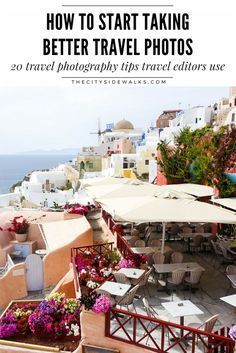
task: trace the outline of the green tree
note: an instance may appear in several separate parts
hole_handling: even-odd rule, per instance
[[[236,128],[230,130],[224,127],[215,133],[212,128],[207,126],[203,128],[192,131],[188,128],[184,128],[175,138],[175,147],[170,147],[168,142],[162,141],[158,144],[157,149],[160,153],[160,157],[158,162],[165,176],[173,182],[189,182],[201,184],[215,185],[219,190],[220,196],[231,195],[235,188],[234,184],[229,180],[225,174],[227,169],[235,167],[236,163],[236,143]]]

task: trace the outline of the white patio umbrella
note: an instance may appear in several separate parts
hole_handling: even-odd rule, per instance
[[[160,186],[164,189],[171,190],[179,192],[183,192],[194,196],[197,197],[203,197],[210,196],[214,195],[214,191],[212,187],[204,185],[189,183],[185,183],[181,184],[173,184]]]
[[[114,198],[131,197],[135,197],[148,196],[146,195],[153,196],[160,188],[160,186],[155,185],[147,183],[143,183],[139,181],[130,181],[125,183],[121,184],[102,185],[86,187],[85,190],[96,200],[99,198]]]
[[[222,206],[236,211],[236,197],[232,197],[234,198],[226,198],[212,199],[211,201],[214,203],[218,204]]]
[[[160,222],[163,224],[162,245],[162,251],[164,250],[165,232],[165,224],[168,222],[195,222],[236,224],[236,217],[235,213],[204,202],[196,201],[193,199],[163,199],[151,196],[146,196],[144,197],[135,197],[101,198],[97,200],[107,212],[109,212],[116,221],[123,222],[141,223],[150,222]]]
[[[178,198],[187,199],[194,199],[194,197],[185,193],[172,190],[164,189],[159,186],[137,180],[128,179],[124,183],[120,184],[97,185],[86,187],[85,190],[92,196],[97,200],[99,198],[115,198],[132,197],[155,196],[159,198],[167,199],[174,199]]]
[[[107,177],[97,177],[95,178],[89,178],[81,179],[79,180],[82,187],[85,188],[91,186],[105,185],[120,184],[127,182],[127,178],[123,178]]]

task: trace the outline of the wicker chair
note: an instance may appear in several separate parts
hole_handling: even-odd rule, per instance
[[[204,227],[201,225],[197,225],[195,228],[195,233],[204,233]]]
[[[168,235],[168,236],[169,241],[172,237],[175,241],[175,239],[178,234],[180,230],[180,229],[179,225],[175,223],[174,225],[173,223],[167,233]]]
[[[134,311],[136,311],[135,307],[133,303],[135,298],[136,292],[138,291],[139,287],[139,285],[137,285],[134,287],[127,293],[123,296],[122,297],[118,296],[115,297],[116,305],[119,305],[120,307],[124,306],[128,307],[126,308],[128,309],[130,305],[133,305]]]
[[[226,275],[236,275],[236,266],[234,265],[228,265],[226,268]],[[236,289],[236,287],[233,282],[229,280],[230,284],[229,289],[228,287],[227,294],[228,294],[232,288],[235,289]]]
[[[171,288],[172,290],[172,299],[171,299],[173,302],[173,297],[174,289],[178,290],[178,289],[181,285],[183,282],[183,281],[185,274],[186,273],[184,269],[178,269],[174,271],[173,270],[171,277],[168,277],[166,282],[166,286]]]
[[[152,255],[153,257],[154,264],[164,264],[165,259],[165,255],[160,252],[156,252],[158,253],[155,253]]]
[[[213,240],[213,236],[208,236],[210,237],[204,238],[204,240],[201,244],[201,250],[207,252],[207,251],[211,251],[211,240]]]
[[[152,268],[149,269],[149,270],[145,272],[143,276],[139,279],[133,279],[131,280],[131,284],[135,286],[136,285],[138,284],[140,287],[143,287],[143,291],[146,285],[148,285],[148,280],[150,275],[152,271]]]
[[[171,256],[173,252],[173,250],[168,250],[170,251],[165,252],[165,259],[166,260],[163,262],[167,264],[171,262]]]
[[[191,323],[187,325],[190,327],[191,327],[203,330],[204,331],[210,333],[212,332],[217,321],[219,316],[217,313],[216,315],[214,315],[201,324],[197,323]],[[200,339],[200,342],[197,338],[197,344],[203,346],[201,350],[201,351],[206,352],[206,348],[204,343],[204,346],[203,343]],[[206,339],[208,339],[207,337]]]
[[[200,285],[200,281],[203,274],[203,272],[202,268],[198,267],[197,267],[191,271],[189,276],[185,277],[184,281],[187,286],[188,286],[190,291],[190,295],[193,288],[195,289],[199,287]]]
[[[236,257],[231,256],[227,249],[227,248],[224,243],[220,241],[219,244],[219,246],[222,252],[225,264],[226,263],[230,263],[234,262],[235,258]]]
[[[182,263],[183,261],[183,254],[180,252],[173,252],[171,255],[171,263]]]
[[[139,240],[139,237],[137,236],[132,236],[132,238],[131,238],[127,241],[130,247],[134,247],[137,240]]]
[[[219,259],[220,261],[218,268],[220,267],[222,262],[223,256],[223,254],[221,248],[220,249],[218,240],[216,243],[214,240],[211,240],[210,242],[212,246],[213,250],[214,258],[214,264],[215,266]]]
[[[234,265],[228,265],[226,269],[226,274],[229,275],[236,275],[236,266]]]
[[[153,253],[150,253],[146,255],[147,257],[147,263],[149,267],[153,267],[152,266],[154,262],[153,257]]]
[[[115,272],[114,275],[116,282],[126,284],[130,284],[130,281],[124,273]]]
[[[148,241],[148,246],[161,247],[161,241],[158,239],[152,239]]]
[[[186,250],[188,248],[189,238],[184,237],[184,234],[188,234],[193,232],[192,228],[187,226],[183,226],[185,227],[182,227],[179,233],[180,238],[182,238],[184,242],[184,249]],[[183,235],[183,237],[181,237],[181,232]]]
[[[139,234],[140,234],[138,229],[135,228],[131,230],[130,235],[133,236],[137,236],[138,238]]]
[[[192,231],[193,231],[191,227],[185,226],[186,227],[182,227],[181,232],[184,233],[192,233]]]
[[[139,241],[138,239],[135,243],[135,247],[145,247],[145,245],[146,245],[144,240],[139,239]]]
[[[190,251],[192,252],[197,251],[201,251],[201,243],[202,243],[204,239],[202,235],[195,235],[197,236],[193,236],[192,240],[190,242]]]
[[[223,254],[221,248],[220,249],[218,240],[216,243],[214,240],[211,240],[211,242],[214,252],[216,256],[223,256]]]

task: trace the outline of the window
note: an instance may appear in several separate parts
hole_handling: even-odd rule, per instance
[[[149,160],[145,160],[145,165],[149,165]]]
[[[232,122],[236,122],[236,120],[235,117],[236,119],[235,113],[232,113]]]
[[[195,118],[195,122],[197,125],[198,119],[198,118]]]
[[[134,162],[130,162],[130,168],[134,168],[135,164]]]
[[[123,165],[123,169],[127,169],[128,167],[128,162],[124,162]]]

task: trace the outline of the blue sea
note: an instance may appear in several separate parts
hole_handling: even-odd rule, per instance
[[[34,170],[38,170],[52,168],[57,166],[58,164],[67,162],[76,156],[72,155],[0,155],[0,194],[7,193],[9,192],[9,188],[15,183],[22,180],[26,174],[30,173]]]

